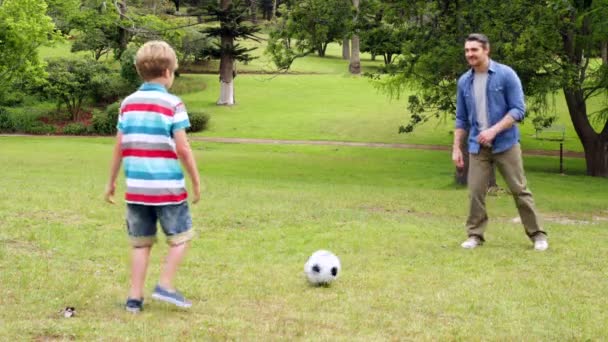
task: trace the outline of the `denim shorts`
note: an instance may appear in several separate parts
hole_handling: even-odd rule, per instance
[[[151,246],[156,242],[157,222],[159,222],[167,239],[168,245],[177,245],[190,240],[194,237],[194,233],[192,229],[192,221],[189,209],[188,204],[185,200],[184,202],[176,205],[170,205],[154,206],[134,204],[127,204],[127,209],[126,222],[129,236],[133,247],[147,247]]]

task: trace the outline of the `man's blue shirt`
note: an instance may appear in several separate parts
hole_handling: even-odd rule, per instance
[[[487,104],[488,122],[491,127],[507,115],[511,115],[518,123],[524,118],[525,112],[524,96],[520,80],[515,71],[508,66],[490,60],[488,72],[487,89]],[[468,139],[469,153],[479,154],[480,144],[476,141],[480,131],[477,119],[473,89],[474,70],[470,69],[459,78],[457,86],[456,121],[455,127],[469,131]],[[512,127],[499,133],[492,143],[492,153],[498,153],[506,151],[519,141],[520,135],[517,125],[513,125]]]

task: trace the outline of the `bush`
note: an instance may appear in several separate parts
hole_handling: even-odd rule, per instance
[[[189,118],[191,126],[187,131],[190,132],[199,132],[203,131],[207,129],[209,120],[209,116],[207,114],[200,112],[192,112],[194,113],[189,113]]]
[[[120,60],[121,69],[120,67],[120,74],[123,80],[125,80],[130,87],[134,90],[140,85],[142,81],[137,72],[135,65],[135,58],[137,50],[136,46],[131,45],[122,53]]]
[[[55,126],[43,123],[43,122],[38,121],[34,121],[31,125],[26,127],[22,130],[20,130],[22,133],[40,135],[46,135],[53,134],[57,131],[56,130]]]
[[[105,111],[95,110],[94,109],[93,113],[91,129],[94,134],[105,135],[112,135],[116,134],[116,128],[120,107],[120,102],[115,102],[106,107]]]
[[[62,58],[48,60],[48,64],[46,69],[48,74],[46,81],[39,89],[40,94],[49,99],[55,100],[59,103],[65,104],[74,121],[78,121],[84,101],[88,99],[102,94],[112,88],[112,70],[106,65],[100,62],[86,58],[71,59]]]
[[[75,122],[77,123],[71,123],[64,126],[63,130],[63,134],[70,135],[85,135],[89,132],[87,126],[80,122]]]
[[[11,118],[7,110],[1,107],[0,108],[0,133],[10,133],[14,132],[14,126],[12,122]]]
[[[105,75],[96,75],[91,82],[98,85],[94,90],[92,94],[93,100],[97,103],[110,103],[133,92],[136,88],[133,87],[116,72],[112,72],[111,74]]]

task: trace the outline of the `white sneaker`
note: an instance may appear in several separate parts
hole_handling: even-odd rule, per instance
[[[538,251],[544,251],[548,249],[549,245],[548,246],[548,241],[545,239],[539,239],[534,241],[534,249]]]
[[[461,244],[461,247],[467,249],[472,249],[477,247],[481,245],[482,243],[480,239],[476,237],[472,236],[471,236]]]

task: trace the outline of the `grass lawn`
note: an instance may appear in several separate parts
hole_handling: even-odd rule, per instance
[[[195,225],[199,233],[178,276],[178,287],[195,302],[188,312],[146,300],[146,310],[137,317],[123,311],[128,282],[128,250],[123,205],[110,206],[101,202],[112,145],[110,138],[46,138],[0,137],[0,336],[2,340],[71,340],[434,340],[600,340],[606,337],[608,284],[606,278],[608,215],[606,179],[584,177],[584,160],[567,158],[568,176],[545,172],[555,159],[540,157],[526,157],[527,176],[552,244],[546,253],[534,253],[519,224],[511,222],[517,214],[511,198],[506,193],[487,198],[491,221],[485,246],[470,252],[458,247],[464,236],[463,223],[466,212],[466,190],[452,185],[450,159],[445,152],[389,149],[211,144],[193,143],[203,179],[204,195],[201,203],[192,207]],[[330,288],[312,288],[305,283],[302,271],[307,255],[324,247],[340,256],[344,273]],[[153,288],[166,247],[161,243],[154,251],[146,288]],[[57,312],[65,306],[76,306],[77,316],[66,320]],[[240,106],[222,112],[226,116]],[[125,189],[120,179],[119,195]]]
[[[185,75],[176,82],[177,87],[182,82],[194,85],[197,78],[204,90],[191,86],[191,92],[181,95],[190,111],[203,110],[211,115],[210,130],[200,134],[206,136],[288,139],[333,140],[452,145],[453,119],[431,121],[419,127],[411,134],[398,134],[398,127],[407,121],[406,101],[407,93],[399,99],[389,100],[385,94],[379,92],[367,78],[335,75],[286,75],[273,78],[267,75],[239,75],[235,81],[235,93],[237,104],[231,108],[214,105],[219,96],[219,84],[215,75]],[[558,123],[566,127],[565,150],[582,151],[582,146],[572,126],[563,97],[556,96]],[[520,125],[522,138],[521,142],[524,149],[559,150],[559,142],[535,139],[532,121]],[[593,99],[592,107],[599,107],[600,99]]]

